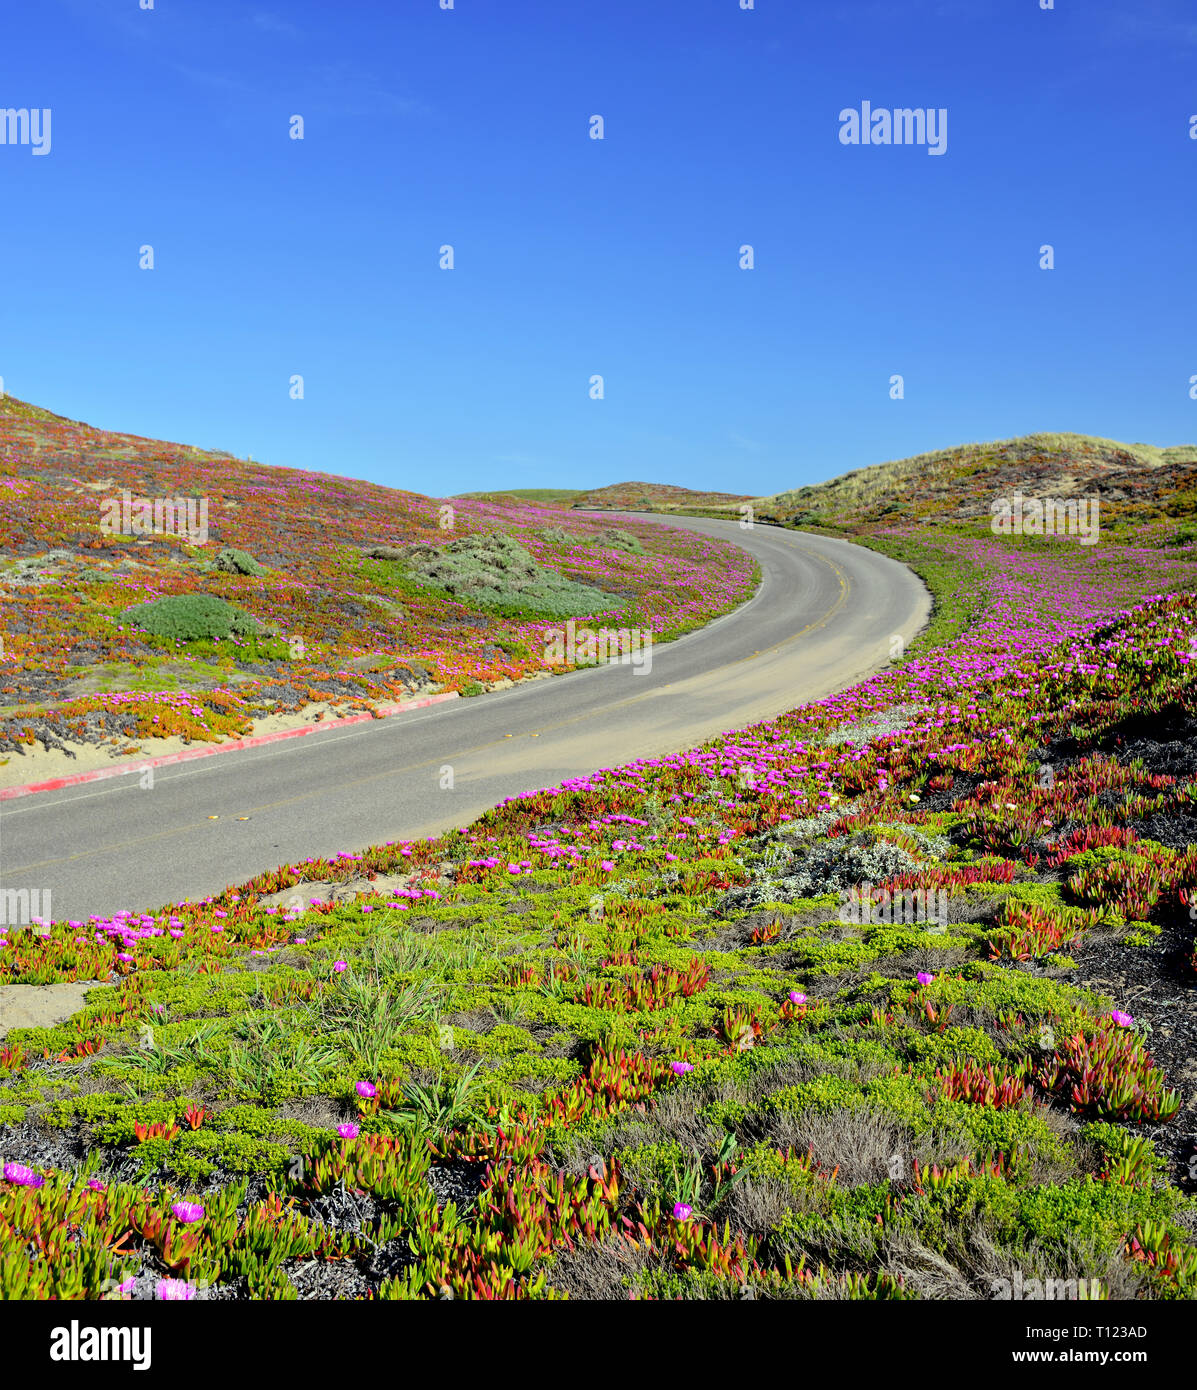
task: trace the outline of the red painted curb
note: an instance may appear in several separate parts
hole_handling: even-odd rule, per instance
[[[0,789],[0,801],[137,772],[147,768],[177,763],[217,754],[246,749],[327,730],[365,722],[459,698],[457,691],[451,691],[412,701],[380,707],[376,713],[365,713],[223,743],[203,746],[128,764],[116,764],[44,782]]]

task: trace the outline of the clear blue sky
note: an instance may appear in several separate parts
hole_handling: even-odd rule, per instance
[[[763,494],[933,447],[1049,429],[1161,444],[1197,441],[1195,300],[1197,8],[1186,0],[962,0],[755,0],[536,0],[361,0],[154,0],[44,0],[7,7],[0,59],[0,107],[51,109],[51,151],[0,146],[4,210],[0,372],[8,392],[91,423],[374,480],[435,495],[488,486],[588,486],[636,478]],[[947,109],[947,148],[842,145],[840,110],[871,106]],[[1040,245],[1055,247],[1056,269],[1039,269]],[[742,243],[755,247],[755,270],[738,268]],[[138,269],[141,245],[154,246],[155,270]],[[604,376],[606,399],[589,399],[591,374]],[[905,400],[890,400],[890,375],[905,377]],[[303,374],[305,400],[289,399],[291,374]],[[455,247],[455,269],[438,268],[443,243]],[[593,114],[604,116],[605,140],[588,138]],[[293,114],[305,118],[304,141],[288,138]]]

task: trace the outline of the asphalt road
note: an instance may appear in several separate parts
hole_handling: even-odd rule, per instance
[[[850,543],[780,529],[697,518],[644,516],[643,520],[683,527],[738,543],[760,562],[764,578],[753,600],[694,634],[653,648],[651,672],[637,674],[630,664],[599,667],[346,728],[156,769],[153,789],[141,790],[137,777],[120,777],[17,799],[0,808],[0,887],[50,890],[55,920],[199,899],[277,865],[435,833],[465,823],[506,797],[637,758],[668,754],[777,714],[867,677],[887,663],[895,633],[909,641],[929,617],[930,597],[916,576],[898,563]],[[442,790],[444,767],[452,768],[452,789]]]

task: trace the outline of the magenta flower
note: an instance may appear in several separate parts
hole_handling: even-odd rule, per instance
[[[608,860],[602,860],[599,867],[605,872],[613,871],[615,866],[613,862]]]
[[[673,1206],[673,1215],[675,1220],[682,1221],[688,1220],[692,1214],[692,1206],[679,1202]]]
[[[791,991],[789,994],[790,1001],[796,1005],[801,1005],[806,1002],[807,996],[803,993],[799,991]]]
[[[377,1089],[375,1085],[367,1081],[358,1081],[355,1087],[357,1094],[362,1097],[367,1099],[376,1097]]]
[[[928,985],[935,979],[935,975],[927,972],[918,972],[916,979],[920,985]]]
[[[187,1301],[195,1298],[196,1286],[182,1279],[163,1279],[157,1283],[155,1293],[156,1299],[164,1301]]]
[[[1128,1027],[1133,1025],[1134,1021],[1133,1016],[1122,1011],[1115,1010],[1111,1014],[1111,1018],[1115,1024],[1121,1027]]]
[[[297,945],[302,945],[307,944],[307,937],[296,937],[294,944]]]
[[[675,1061],[671,1063],[671,1069],[674,1074],[680,1076],[693,1070],[693,1064],[683,1061]]]
[[[185,1224],[192,1224],[201,1220],[205,1214],[203,1204],[180,1201],[173,1204],[171,1210],[175,1217]]]
[[[4,1165],[3,1174],[5,1180],[16,1185],[38,1188],[44,1185],[45,1178],[26,1165],[13,1162]]]
[[[347,963],[344,961],[336,961],[333,966],[333,971],[336,973],[341,973],[347,969]]]
[[[87,1186],[90,1190],[101,1193],[106,1191],[106,1186],[101,1180],[93,1178],[88,1181]]]
[[[337,1134],[344,1139],[353,1139],[359,1136],[360,1130],[359,1126],[351,1121],[337,1125]]]

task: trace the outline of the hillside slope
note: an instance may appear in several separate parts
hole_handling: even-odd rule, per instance
[[[271,467],[223,453],[97,429],[7,396],[0,407],[0,752],[18,755],[35,740],[50,748],[72,738],[132,751],[136,740],[172,735],[204,740],[247,731],[254,716],[346,701],[360,709],[436,690],[476,691],[496,683],[544,673],[544,627],[566,615],[650,630],[662,641],[701,625],[748,597],[754,568],[740,549],[685,533],[554,512],[520,502],[445,501],[327,473]],[[243,615],[240,636],[180,641],[144,632],[142,604],[188,595],[234,605]],[[170,529],[162,500],[175,502],[194,530]]]
[[[989,517],[993,500],[1020,491],[1027,497],[1099,497],[1104,519],[1125,515],[1148,521],[1190,514],[1197,505],[1197,445],[1160,448],[1143,444],[1126,444],[1084,435],[1039,433],[1007,440],[958,446],[852,471],[821,484],[784,491],[756,500],[759,515],[803,522],[817,521],[856,525],[885,520],[972,520]]]

